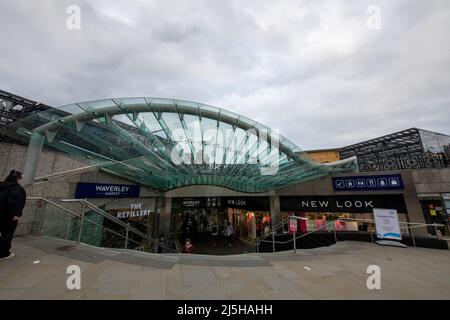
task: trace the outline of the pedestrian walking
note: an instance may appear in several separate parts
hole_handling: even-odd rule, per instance
[[[0,255],[0,259],[12,258],[15,254],[10,252],[12,240],[20,217],[22,216],[22,212],[26,201],[26,193],[23,187],[18,183],[22,178],[22,174],[20,171],[12,170],[4,182],[0,182]]]
[[[225,236],[227,240],[227,241],[230,248],[232,243],[234,232],[234,231],[233,227],[231,223],[228,223],[227,228],[225,230]]]
[[[212,239],[212,246],[215,247],[216,247],[219,232],[219,228],[216,222],[215,222],[212,227],[211,231]]]

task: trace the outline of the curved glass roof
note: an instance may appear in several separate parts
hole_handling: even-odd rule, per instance
[[[198,103],[171,99],[143,97],[139,98],[119,98],[71,104],[58,108],[50,108],[9,125],[6,133],[27,142],[31,136],[41,135],[45,137],[45,145],[82,159],[90,164],[99,166],[104,170],[114,174],[163,191],[183,186],[203,184],[220,186],[243,192],[261,192],[275,189],[336,172],[350,172],[357,171],[357,164],[355,158],[328,164],[321,164],[313,161],[293,143],[265,126],[245,117],[226,110]]]

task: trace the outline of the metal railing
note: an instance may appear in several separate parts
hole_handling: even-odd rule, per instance
[[[276,241],[275,238],[276,235],[275,228],[288,222],[290,218],[305,220],[308,220],[308,218],[299,217],[295,216],[295,217],[290,216],[286,221],[282,221],[272,228],[272,232],[268,235],[264,235],[261,237],[256,239],[255,243],[256,247],[256,252],[259,252],[259,245],[263,242],[268,243],[272,243],[272,249],[275,253],[275,245],[278,244],[284,245],[293,242],[293,246],[294,254],[296,251],[296,241],[309,235],[324,230],[333,231],[335,242],[338,242],[338,233],[342,231],[336,229],[335,225],[337,221],[350,221],[367,223],[370,236],[371,238],[371,242],[374,242],[374,238],[372,229],[370,225],[375,226],[375,221],[370,219],[341,218],[332,220],[320,227],[311,231],[305,233],[301,233],[296,237],[294,232],[291,239],[284,241]],[[415,236],[412,229],[426,227],[433,227],[435,232],[436,236],[428,235],[429,238],[444,239],[444,237],[438,235],[438,227],[447,227],[446,225],[433,223],[434,224],[406,222],[399,222],[400,226],[400,230],[407,230],[412,240],[414,248],[416,245]],[[264,240],[271,235],[272,236],[272,240]],[[333,225],[333,229],[329,230],[329,225]]]
[[[401,156],[360,158],[358,161],[359,168],[361,172],[374,171],[399,170],[409,169],[430,168],[444,168],[450,166],[450,156],[444,153],[440,153],[436,154],[429,154],[411,155]]]
[[[144,247],[144,252],[149,250],[153,244],[154,253],[157,253],[160,246],[171,252],[179,252],[167,246],[163,243],[159,243],[158,239],[153,238],[124,222],[118,219],[84,199],[64,199],[59,201],[64,202],[73,202],[80,203],[82,207],[81,215],[76,213],[52,201],[42,197],[27,197],[27,200],[42,201],[43,203],[42,212],[38,222],[38,226],[35,233],[38,237],[42,235],[42,230],[47,214],[47,205],[51,205],[56,208],[69,215],[70,218],[67,224],[66,239],[70,239],[70,231],[74,226],[71,220],[76,219],[79,223],[79,227],[76,236],[76,241],[77,247],[82,241],[82,237],[85,226],[85,224],[90,224],[91,230],[90,228],[89,244],[92,240],[93,230],[94,226],[98,228],[103,232],[105,231],[124,241],[124,248],[128,249],[130,244],[134,244],[138,248]],[[124,234],[96,222],[86,216],[86,208],[94,211],[110,221],[115,225],[123,228]],[[132,234],[136,235],[141,238],[143,242],[138,242],[131,237]]]
[[[275,252],[275,237],[277,233],[277,230],[281,229],[283,235],[284,234],[288,233],[288,230],[284,228],[288,224],[288,220],[283,217],[282,217],[281,221],[275,225],[270,227],[270,232],[262,234],[261,237],[258,237],[255,242],[256,248],[256,252],[259,253],[259,246],[261,242],[268,242],[263,239],[269,238],[267,237],[272,237],[271,244],[272,242],[273,248],[273,252]]]

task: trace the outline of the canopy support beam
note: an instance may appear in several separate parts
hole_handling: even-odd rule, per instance
[[[46,137],[37,132],[33,132],[31,135],[30,141],[27,149],[27,153],[25,162],[24,167],[24,176],[23,181],[24,185],[29,185],[33,183],[36,176],[38,165],[45,138]]]

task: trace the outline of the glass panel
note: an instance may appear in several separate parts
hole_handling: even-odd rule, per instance
[[[285,147],[281,156],[277,150],[268,155],[268,143],[262,134],[268,128],[252,120],[211,106],[200,105],[201,122],[196,115],[184,114],[182,122],[177,112],[163,112],[161,120],[157,118],[158,106],[174,106],[171,110],[175,111],[174,100],[150,98],[156,105],[154,113],[146,107],[146,112],[140,112],[137,119],[133,119],[132,109],[136,107],[141,108],[145,102],[143,98],[116,99],[121,104],[122,108],[117,107],[112,100],[104,100],[82,103],[83,108],[90,112],[103,108],[112,106],[124,113],[114,115],[112,125],[106,122],[104,117],[86,122],[81,130],[77,130],[75,123],[68,121],[62,122],[53,140],[46,139],[45,144],[80,159],[87,164],[103,164],[103,170],[162,191],[191,184],[206,183],[219,185],[240,191],[251,192],[267,191],[301,181],[335,172],[352,172],[358,169],[356,161],[337,165],[324,165],[311,162],[300,153],[301,149],[287,139],[280,136],[280,142]],[[50,109],[15,122],[3,128],[1,133],[28,143],[33,130],[37,129],[33,137],[39,137],[39,127],[66,115],[70,112],[82,112],[74,104],[55,109]],[[171,150],[173,142],[177,151],[181,156],[202,153],[204,165],[174,164],[171,160]],[[190,112],[197,111],[197,103],[176,100],[178,111],[183,112],[183,107]],[[277,174],[270,176],[261,176],[260,168],[275,164],[280,165]],[[259,128],[261,140],[253,132],[247,141],[246,131],[238,127],[233,131],[234,124]],[[217,118],[226,119],[227,123],[219,120],[219,135],[217,129]],[[61,236],[61,232],[55,225],[54,234]],[[161,138],[157,141],[153,140],[153,134]],[[283,153],[288,152],[290,159]],[[175,142],[170,140],[173,134]]]
[[[184,115],[184,123],[186,127],[187,138],[188,138],[193,149],[194,156],[194,160],[196,164],[201,164],[203,161],[202,155],[203,151],[202,136],[201,124],[198,116],[188,115]]]
[[[227,154],[226,164],[227,163],[232,164],[238,156],[239,152],[241,152],[244,147],[245,139],[246,135],[246,131],[240,128],[236,128],[234,135],[230,142],[229,147],[229,154]]]
[[[154,98],[146,98],[148,99],[146,100],[152,104],[158,105],[162,105],[166,106],[167,105],[174,105],[174,100],[172,99]]]
[[[75,104],[70,104],[72,105],[68,105],[57,108],[62,111],[66,112],[70,114],[76,114],[84,112],[84,110],[79,107],[79,106]]]
[[[217,121],[207,118],[202,118],[201,123],[204,145],[203,155],[205,164],[213,164],[215,160],[215,148],[217,132]]]
[[[256,122],[250,119],[243,116],[240,116],[239,121],[240,119],[240,123],[242,123],[246,124],[251,127],[256,127]]]
[[[186,106],[186,107],[198,109],[198,104],[194,102],[187,101],[181,100],[176,100],[176,99],[174,100],[177,105],[183,107],[181,106]]]
[[[199,118],[199,117],[191,115],[184,115],[184,121],[186,125],[188,134],[190,138],[193,142],[201,143],[202,141],[202,135],[201,124]]]
[[[152,112],[147,112],[143,113],[139,113],[138,118],[141,122],[143,122],[150,132],[154,134],[164,138],[165,139],[167,139],[167,135],[165,134],[157,120]]]
[[[134,108],[132,107],[147,106],[147,104],[144,98],[143,98],[137,97],[139,98],[118,98],[113,100],[118,104],[128,107],[130,109]]]
[[[110,107],[116,107],[116,104],[110,99],[106,100],[102,100],[87,102],[79,103],[78,105],[83,109],[87,111],[92,112],[98,109],[100,109]]]
[[[220,110],[220,109],[215,107],[203,104],[199,104],[200,112],[202,114],[208,114],[208,111],[210,114],[214,114],[218,115]]]
[[[225,164],[225,157],[226,149],[231,141],[234,134],[234,131],[232,126],[228,124],[221,122],[219,125],[217,137],[216,155],[215,162],[217,164]]]
[[[123,114],[113,115],[113,120],[120,123],[130,127],[136,129],[135,125],[134,124],[127,115]]]
[[[230,111],[224,109],[220,109],[220,112],[222,115],[230,117],[230,118],[239,119],[240,117],[239,115]]]
[[[56,207],[55,207],[48,204],[42,207],[44,211],[45,209],[45,213],[40,232],[40,235],[45,236],[53,237],[63,239],[68,239],[71,226],[78,220],[78,218]]]
[[[179,117],[177,113],[163,113],[162,115],[162,119],[167,126],[171,133],[174,141],[179,142],[185,141],[187,140],[181,123]]]

